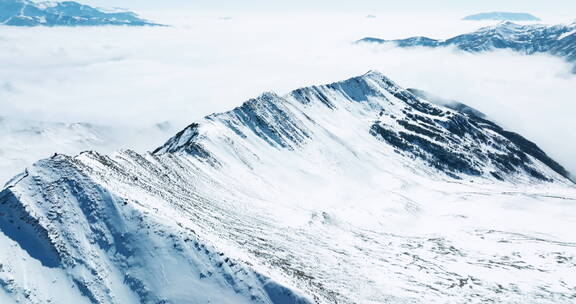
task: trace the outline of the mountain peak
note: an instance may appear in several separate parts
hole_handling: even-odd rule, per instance
[[[394,81],[383,73],[379,71],[375,70],[371,70],[361,76],[358,77],[362,78],[367,79],[378,82],[381,85],[387,87],[398,87],[398,86]],[[347,81],[342,81],[345,82]]]
[[[365,141],[379,140],[406,160],[414,160],[452,178],[477,177],[505,180],[532,179],[543,181],[564,180],[568,175],[565,169],[550,158],[534,144],[517,134],[506,131],[460,103],[450,109],[430,102],[399,86],[378,71],[370,71],[362,75],[334,83],[297,89],[282,97],[272,93],[266,93],[245,103],[231,111],[207,116],[204,120],[191,125],[154,151],[155,154],[185,152],[215,166],[222,166],[234,158],[248,164],[253,156],[262,161],[263,155],[258,155],[269,148],[292,151],[299,151],[317,146],[331,146],[333,141],[340,137],[337,133],[325,134],[326,130],[336,129],[332,117],[348,117],[338,123],[348,125],[367,130],[372,138]],[[351,139],[340,138],[337,142],[346,142]]]
[[[369,77],[367,78],[373,77],[382,78],[386,78],[386,76],[382,73],[380,71],[374,70],[369,70],[369,71],[362,75],[361,77]]]
[[[297,89],[282,97],[268,92],[227,112],[211,115],[179,132],[154,153],[141,154],[127,150],[109,156],[88,151],[73,157],[59,155],[37,162],[24,173],[12,180],[0,194],[0,292],[1,303],[204,303],[275,304],[409,302],[425,297],[423,302],[472,302],[484,299],[523,303],[527,296],[548,303],[571,302],[572,288],[560,283],[571,278],[565,262],[573,256],[570,229],[573,217],[558,217],[576,197],[576,188],[562,177],[562,168],[531,142],[475,115],[439,106],[400,87],[379,73],[371,73],[338,82]],[[532,280],[520,289],[508,275],[513,268]],[[508,227],[511,218],[530,216],[534,216]],[[542,276],[542,272],[566,273],[566,277]],[[538,225],[536,233],[532,219],[558,225]],[[373,273],[391,274],[375,281]],[[551,232],[560,232],[558,238],[548,238]]]

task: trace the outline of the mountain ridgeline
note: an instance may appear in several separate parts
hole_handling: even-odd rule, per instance
[[[72,1],[52,2],[36,2],[29,0],[0,0],[0,24],[10,26],[98,26],[111,25],[116,26],[120,25],[131,26],[158,26],[158,24],[142,19],[132,12],[124,11],[106,11]]]
[[[551,26],[543,25],[520,25],[510,22],[503,22],[497,25],[482,28],[474,32],[460,35],[444,40],[434,39],[426,37],[413,37],[405,39],[393,40],[387,40],[378,38],[366,37],[356,42],[361,43],[392,43],[402,48],[411,47],[431,47],[431,48],[451,46],[463,51],[472,52],[483,52],[498,49],[509,49],[524,54],[546,53],[563,58],[570,62],[576,62],[576,22],[569,25],[555,25]],[[573,70],[576,74],[576,65]]]
[[[333,84],[296,90],[285,97],[267,93],[246,103],[230,112],[208,116],[205,124],[194,123],[153,152],[157,154],[184,151],[214,163],[218,163],[218,155],[211,153],[208,142],[214,139],[202,132],[216,123],[244,139],[253,134],[275,148],[295,149],[313,140],[317,122],[302,109],[312,102],[320,103],[330,110],[336,107],[330,96],[337,92],[371,113],[375,120],[369,127],[370,134],[394,148],[395,152],[408,158],[423,162],[454,178],[469,176],[495,177],[499,179],[514,179],[515,175],[526,175],[544,181],[552,181],[556,178],[540,168],[542,164],[566,179],[569,173],[534,144],[515,133],[509,132],[478,114],[472,115],[470,111],[457,112],[464,107],[443,108],[415,95],[413,91],[403,89],[384,76],[372,71],[364,76]]]
[[[268,92],[228,112],[210,115],[184,129],[151,153],[141,154],[129,150],[106,156],[90,150],[75,156],[56,155],[35,164],[9,182],[0,197],[0,302],[5,303],[223,303],[364,303],[375,302],[429,303],[486,299],[521,302],[531,297],[545,303],[570,302],[570,287],[559,283],[566,278],[541,273],[569,273],[570,263],[551,263],[575,255],[569,242],[537,240],[548,247],[534,249],[532,236],[518,236],[519,227],[506,227],[508,216],[517,216],[532,205],[503,212],[489,212],[489,221],[480,214],[466,214],[466,209],[437,213],[472,202],[490,208],[486,197],[509,204],[537,199],[556,206],[576,196],[566,171],[533,143],[468,110],[461,111],[427,101],[432,98],[406,90],[376,71],[332,84],[297,89],[284,96]],[[512,267],[532,284],[519,288],[504,279]],[[521,254],[508,252],[508,242],[525,242]],[[503,216],[499,231],[489,226]],[[424,220],[429,219],[438,231],[432,233]],[[527,187],[535,193],[529,195],[517,190]]]

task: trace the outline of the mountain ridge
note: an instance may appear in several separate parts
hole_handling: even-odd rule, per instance
[[[390,145],[394,143],[401,144],[407,141],[416,140],[425,145],[431,144],[432,149],[442,149],[432,141],[452,133],[461,132],[456,130],[461,123],[468,124],[468,128],[475,128],[482,125],[487,126],[501,135],[508,134],[507,140],[517,138],[516,144],[522,142],[524,147],[534,145],[520,136],[509,134],[497,125],[480,117],[469,119],[462,116],[455,116],[457,121],[439,122],[440,115],[444,115],[443,111],[430,104],[421,102],[418,97],[400,87],[382,74],[376,71],[371,71],[362,76],[326,85],[309,87],[295,90],[282,97],[272,93],[265,93],[259,97],[246,102],[241,106],[231,111],[207,116],[205,120],[210,123],[219,122],[241,136],[246,137],[237,126],[250,124],[250,128],[257,136],[265,139],[269,144],[292,149],[310,137],[309,132],[301,127],[305,120],[314,121],[304,114],[302,120],[290,114],[290,107],[295,108],[294,103],[305,106],[314,101],[325,106],[329,109],[334,109],[335,105],[329,102],[326,91],[339,89],[352,101],[364,103],[368,110],[376,113],[381,111],[380,115],[385,112],[385,105],[373,102],[365,97],[371,94],[382,98],[386,98],[385,94],[372,87],[370,81],[375,81],[390,94],[409,106],[408,111],[414,109],[420,113],[437,115],[436,120],[431,123],[425,117],[411,114],[407,115],[402,130],[391,138],[385,139]],[[195,123],[189,129],[185,129],[172,138],[164,145],[155,150],[154,154],[180,151],[186,148],[184,142],[190,144],[192,154],[200,155],[208,155],[202,144],[194,140],[197,136],[200,141],[207,137],[200,136],[201,124]],[[547,163],[556,172],[567,179],[569,175],[567,171],[536,147],[529,154]],[[371,132],[387,132],[391,130],[385,130],[374,125]],[[440,129],[445,129],[449,133],[430,135],[431,129],[433,133]],[[406,134],[411,140],[402,137],[401,133]],[[527,169],[537,176],[540,174]],[[412,132],[411,136],[402,132]],[[441,154],[451,154],[444,150]],[[523,153],[516,157],[524,158]],[[477,172],[469,167],[470,172]],[[396,114],[392,119],[397,120]],[[421,125],[417,127],[414,122]],[[502,161],[501,166],[506,166]],[[544,176],[539,177],[545,180]]]
[[[473,32],[459,35],[446,39],[442,40],[425,37],[413,37],[405,39],[391,40],[369,37],[358,40],[356,43],[393,43],[400,47],[430,47],[434,48],[451,46],[463,51],[476,53],[490,51],[496,49],[508,49],[527,55],[539,53],[545,53],[560,57],[571,63],[576,62],[576,23],[565,25],[520,25],[507,21],[494,26],[483,27]],[[573,70],[576,74],[576,64]]]
[[[139,18],[135,13],[128,11],[106,11],[72,1],[46,2],[37,2],[29,0],[2,0],[0,3],[0,24],[10,26],[100,26],[105,25],[146,26],[159,26],[161,25]]]
[[[558,283],[567,280],[576,241],[561,232],[574,223],[567,205],[576,199],[576,189],[573,184],[532,156],[526,156],[530,162],[519,163],[514,172],[502,172],[503,181],[486,172],[478,176],[434,168],[434,153],[422,141],[438,144],[431,135],[415,127],[465,143],[478,131],[488,138],[506,140],[491,129],[473,125],[469,116],[422,100],[381,74],[372,72],[340,82],[298,89],[282,97],[268,92],[233,110],[209,116],[178,133],[152,153],[140,154],[126,149],[110,156],[88,151],[75,156],[56,155],[36,163],[0,193],[0,299],[12,304],[18,300],[30,303],[60,302],[67,297],[88,303],[184,303],[188,301],[211,301],[221,303],[379,303],[389,301],[412,303],[458,302],[481,298],[522,302],[528,297],[547,303],[570,302],[570,287]],[[529,226],[510,222],[509,217],[527,218],[542,201],[549,207],[537,212],[540,222],[552,218],[564,229],[556,234],[555,225]],[[469,128],[461,136],[449,131],[453,120]],[[505,278],[510,271],[528,281],[518,286]],[[514,142],[487,147],[487,151],[504,153]],[[523,166],[531,166],[547,179],[532,176]],[[394,145],[385,140],[382,129],[393,134]],[[401,132],[420,138],[410,143]],[[486,169],[490,160],[473,168]],[[20,276],[31,273],[32,281]],[[550,285],[560,286],[553,290],[545,288]]]

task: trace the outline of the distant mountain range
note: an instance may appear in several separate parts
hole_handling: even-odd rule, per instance
[[[569,25],[555,25],[551,26],[543,25],[520,25],[510,22],[503,22],[494,26],[484,27],[474,32],[460,35],[454,37],[446,40],[433,39],[426,37],[413,37],[405,39],[395,40],[387,40],[369,37],[356,41],[361,43],[365,42],[370,43],[394,43],[400,47],[440,47],[453,46],[461,50],[471,52],[482,52],[497,49],[510,49],[525,54],[546,53],[564,58],[570,62],[576,62],[576,22]],[[576,65],[573,70],[576,74]]]
[[[0,24],[11,26],[91,26],[114,25],[137,26],[155,26],[160,25],[140,18],[134,12],[124,11],[106,11],[72,1],[54,2],[35,2],[28,0],[0,0]]]
[[[502,12],[488,12],[486,13],[481,13],[467,16],[462,19],[465,20],[476,21],[491,20],[514,21],[541,21],[541,19],[533,15],[526,13]]]

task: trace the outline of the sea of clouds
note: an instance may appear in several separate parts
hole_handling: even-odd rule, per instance
[[[119,135],[127,129],[144,128],[168,120],[176,130],[208,114],[229,110],[267,90],[283,94],[299,87],[332,82],[363,74],[369,70],[379,70],[402,86],[422,89],[442,97],[460,101],[478,109],[500,124],[534,141],[572,171],[576,172],[576,137],[574,117],[576,89],[576,76],[570,73],[571,66],[561,59],[545,55],[526,56],[507,51],[473,54],[465,53],[452,49],[400,49],[392,46],[357,44],[352,42],[367,36],[394,39],[418,35],[443,38],[471,31],[488,24],[460,21],[458,16],[380,15],[368,18],[360,14],[226,14],[183,12],[163,12],[156,20],[173,26],[136,28],[116,27],[74,28],[0,28],[0,116],[50,121],[87,122],[114,127]],[[161,144],[162,136],[131,136],[116,148],[152,149]]]

